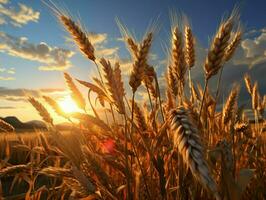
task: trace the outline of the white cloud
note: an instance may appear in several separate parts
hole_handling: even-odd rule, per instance
[[[101,33],[89,32],[88,35],[89,38],[91,43],[94,45],[97,44],[105,43],[107,41],[107,37],[108,37],[107,33]]]
[[[0,67],[0,80],[5,81],[15,80],[15,77],[11,76],[15,74],[15,69],[13,68],[5,68],[1,67],[3,68]]]
[[[8,5],[8,0],[0,0],[0,25],[9,23],[15,26],[20,27],[27,24],[29,21],[38,22],[39,16],[40,18],[40,14],[38,11],[34,11],[32,8],[20,3],[18,4],[18,8],[14,8],[14,7]]]
[[[116,56],[119,49],[118,47],[110,48],[103,47],[99,48],[96,48],[96,53],[97,57],[114,58],[112,57]]]
[[[35,61],[45,64],[39,67],[40,70],[64,70],[70,67],[71,67],[71,63],[69,59],[75,54],[71,51],[66,49],[56,47],[52,47],[47,44],[43,42],[36,44],[30,43],[27,38],[23,37],[18,38],[7,34],[3,32],[0,32],[0,51],[4,52],[12,56],[14,56],[29,60]]]
[[[13,77],[8,77],[0,76],[0,80],[5,81],[15,80],[15,78]]]
[[[8,0],[0,0],[0,4],[7,4],[8,2]]]
[[[258,35],[254,37],[247,38],[243,40],[240,47],[236,53],[235,58],[234,56],[233,63],[236,65],[247,65],[250,67],[252,67],[258,64],[262,63],[266,61],[266,35],[265,28],[258,31],[257,30]]]

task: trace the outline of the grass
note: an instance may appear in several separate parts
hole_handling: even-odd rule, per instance
[[[70,34],[88,60],[94,63],[99,73],[99,77],[93,77],[93,82],[73,79],[69,73],[64,76],[72,98],[83,112],[77,113],[65,113],[59,107],[56,101],[46,96],[44,105],[30,96],[29,101],[47,124],[49,131],[45,133],[18,135],[14,134],[1,136],[1,165],[0,174],[2,189],[0,193],[3,199],[139,199],[227,199],[232,200],[265,198],[266,177],[265,170],[266,165],[264,123],[259,123],[251,124],[243,112],[243,108],[238,106],[239,85],[234,86],[220,112],[215,108],[219,102],[220,85],[225,83],[221,79],[224,64],[231,59],[241,40],[242,32],[239,28],[238,16],[235,12],[222,22],[210,46],[203,69],[205,73],[205,86],[197,85],[191,78],[190,74],[195,62],[195,40],[190,24],[185,24],[184,34],[182,26],[173,25],[172,30],[169,63],[166,72],[166,90],[162,90],[155,70],[149,63],[148,57],[154,34],[154,28],[150,29],[141,41],[137,42],[120,23],[123,36],[132,56],[132,70],[129,78],[130,96],[126,95],[119,62],[113,64],[104,58],[97,58],[94,54],[94,48],[86,34],[70,17],[54,7],[55,15]],[[259,85],[245,75],[246,84],[252,103],[252,108],[257,119],[263,114],[266,104],[266,99],[259,94]],[[53,118],[45,108],[50,105],[58,115],[71,122],[75,129],[67,133],[59,132],[53,122]],[[148,102],[138,102],[135,97],[142,86],[147,90]],[[217,91],[211,92],[208,83],[217,73],[220,78],[217,83]],[[89,92],[88,99],[83,98],[76,84],[86,87]],[[12,126],[2,122],[1,129],[8,131],[13,130]],[[92,102],[99,102],[104,114],[112,116],[106,118]],[[14,186],[23,185],[24,190],[14,190]],[[94,111],[93,116],[87,113],[88,106]],[[90,93],[96,94],[97,99],[91,99]]]

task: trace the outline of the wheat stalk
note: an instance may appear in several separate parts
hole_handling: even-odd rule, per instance
[[[229,61],[232,57],[234,53],[239,45],[241,41],[242,34],[242,30],[239,29],[235,34],[234,37],[228,46],[227,45],[225,56],[225,61]]]
[[[29,164],[25,165],[26,164],[18,164],[20,165],[16,165],[10,166],[0,169],[0,177],[7,176],[7,175],[9,176],[13,176],[17,174],[18,173],[29,170]]]
[[[44,100],[49,104],[56,113],[60,116],[67,118],[67,117],[66,113],[62,110],[58,103],[53,99],[47,96],[43,96]]]
[[[259,97],[260,99],[258,89],[258,84],[256,81],[255,83],[252,90],[252,107],[254,110],[258,110],[260,102],[259,101]]]
[[[85,110],[86,104],[86,103],[81,93],[78,89],[73,81],[73,80],[69,74],[65,72],[64,75],[64,77],[69,89],[71,92],[71,96],[74,101],[75,101],[79,108]]]
[[[222,22],[217,33],[216,34],[213,40],[204,64],[205,76],[205,81],[204,90],[201,102],[199,118],[198,121],[200,121],[201,112],[203,107],[205,95],[208,84],[209,79],[213,76],[217,74],[221,67],[221,65],[225,55],[227,46],[228,46],[228,42],[230,39],[232,29],[235,16],[231,15],[226,21]]]
[[[141,84],[141,83],[145,69],[145,66],[147,62],[147,59],[153,36],[152,32],[148,33],[146,37],[142,42],[139,48],[137,56],[133,64],[133,68],[130,75],[129,85],[131,86],[133,92],[135,92],[137,89]]]
[[[166,78],[167,80],[167,90],[169,90],[171,92],[174,97],[176,97],[178,93],[178,81],[175,75],[174,74],[173,69],[171,65],[169,65],[167,70],[167,74]]]
[[[221,24],[218,31],[215,36],[213,40],[212,44],[207,56],[204,67],[206,77],[207,81],[209,79],[218,72],[221,67],[222,62],[226,52],[226,48],[228,47],[228,43],[230,39],[231,32],[233,27],[233,16],[230,17],[230,18],[223,22]]]
[[[179,152],[182,156],[183,159],[187,165],[190,169],[194,177],[206,188],[210,189],[213,193],[216,199],[221,199],[218,192],[216,183],[212,177],[206,161],[203,155],[203,148],[201,142],[200,143],[199,131],[196,127],[192,122],[187,111],[184,107],[179,107],[171,111],[169,121],[173,137],[173,141],[176,148],[177,147]]]
[[[130,51],[131,51],[131,52],[133,56],[133,58],[137,58],[138,53],[139,49],[138,45],[136,43],[133,38],[129,37],[126,39],[126,41],[128,46]]]
[[[0,120],[0,130],[5,130],[3,131],[11,132],[15,131],[15,128],[10,124],[1,119]]]
[[[247,74],[245,74],[244,77],[245,84],[248,92],[249,92],[250,95],[252,95],[253,86],[249,75]]]
[[[172,56],[172,67],[174,74],[179,82],[179,87],[183,87],[185,82],[185,78],[186,68],[184,55],[182,43],[182,36],[177,26],[173,29],[172,36],[172,52],[171,50]],[[182,90],[184,89],[180,88],[180,92],[182,92]]]
[[[236,87],[232,89],[228,98],[223,109],[223,113],[222,122],[225,126],[226,125],[232,117],[233,115],[234,110],[237,102],[237,98],[239,91],[240,90]]]
[[[53,125],[53,120],[46,108],[38,101],[34,98],[33,97],[29,97],[28,100],[32,105],[38,112],[39,114],[46,123]]]
[[[87,58],[93,61],[95,61],[94,48],[86,34],[81,28],[80,26],[75,23],[72,19],[64,15],[60,15],[59,18],[60,22],[63,24],[66,29],[71,35],[72,37],[79,47],[82,53],[87,56]]]
[[[134,104],[134,118],[137,126],[141,131],[142,132],[146,131],[147,129],[147,123],[142,111],[141,110],[137,103],[135,102],[134,101],[135,106]]]
[[[186,63],[190,70],[194,65],[195,63],[195,49],[194,45],[195,47],[194,37],[193,37],[191,28],[189,26],[185,26],[185,57]]]
[[[104,76],[107,81],[106,85],[109,92],[112,100],[115,105],[117,106],[118,110],[121,114],[124,114],[125,112],[125,107],[123,99],[124,95],[125,97],[125,92],[122,79],[120,67],[119,63],[116,63],[114,69],[112,69],[111,64],[108,60],[107,62],[103,57],[100,61],[101,65],[102,63],[104,74]]]

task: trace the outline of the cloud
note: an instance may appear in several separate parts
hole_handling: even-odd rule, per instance
[[[13,68],[0,68],[0,80],[5,81],[15,80],[15,77],[13,77],[15,73],[15,69]]]
[[[90,32],[89,31],[88,36],[90,40],[90,41],[93,45],[100,44],[107,42],[107,37],[108,37],[107,33],[100,33]]]
[[[65,89],[59,88],[50,88],[34,89],[16,88],[12,88],[0,87],[0,99],[3,99],[9,101],[26,101],[28,96],[33,96],[31,97],[39,98],[43,95],[47,95],[56,97],[61,96],[65,96],[67,92],[66,93]]]
[[[8,1],[9,0],[0,0],[0,24],[7,24],[9,23],[13,25],[13,26],[22,27],[22,26],[27,24],[32,21],[34,22],[38,22],[40,15],[41,14],[37,11],[34,11],[32,8],[20,3],[18,4],[18,8],[15,8],[11,6],[9,6]]]
[[[30,43],[27,38],[23,37],[15,37],[3,32],[0,32],[0,51],[4,52],[12,56],[14,56],[29,60],[35,61],[45,64],[38,67],[41,70],[64,70],[71,67],[71,63],[69,59],[73,56],[74,52],[66,49],[56,47],[52,47],[47,44],[43,42],[36,44]]]
[[[230,91],[230,88],[236,83],[241,84],[241,91],[239,96],[239,100],[240,104],[249,103],[250,97],[246,90],[245,85],[243,81],[243,77],[245,73],[250,74],[254,81],[258,81],[259,85],[260,93],[265,95],[266,91],[266,84],[264,80],[264,75],[266,72],[266,33],[266,29],[263,28],[259,30],[254,30],[249,34],[245,35],[241,43],[237,49],[234,56],[229,62],[224,65],[224,69],[222,77],[221,92],[221,96],[226,97]],[[196,50],[197,59],[196,66],[192,70],[193,81],[203,83],[204,78],[203,67],[205,60],[207,50],[200,45],[199,44]],[[217,78],[219,76],[214,76],[210,81],[209,87],[213,90],[216,90]]]
[[[13,77],[8,77],[0,76],[0,80],[7,81],[15,80],[15,78]]]
[[[0,110],[3,109],[16,109],[18,107],[8,106],[0,106]]]
[[[0,4],[7,4],[9,0],[0,0]]]
[[[119,49],[118,47],[111,48],[101,47],[102,48],[98,48],[97,47],[96,52],[97,57],[104,57],[108,59],[108,58],[112,58],[117,55],[117,53]]]
[[[241,46],[236,53],[235,57],[233,61],[235,65],[239,65],[243,64],[245,65],[249,65],[249,67],[252,67],[258,64],[263,63],[266,61],[266,30],[265,28],[257,31],[257,35],[256,36],[247,38],[242,41]]]
[[[15,70],[16,69],[12,68],[8,70],[7,73],[10,74],[15,74]]]

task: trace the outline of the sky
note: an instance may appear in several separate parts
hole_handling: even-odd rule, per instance
[[[192,77],[200,82],[202,78],[202,65],[206,56],[206,52],[222,18],[228,15],[235,6],[239,6],[240,17],[245,33],[234,58],[226,65],[223,77],[225,93],[233,82],[241,82],[243,74],[247,72],[259,82],[259,90],[263,95],[266,91],[266,83],[263,78],[266,71],[266,0],[244,0],[240,1],[230,0],[223,1],[213,0],[133,0],[60,0],[54,1],[58,7],[67,10],[75,20],[79,20],[86,29],[99,57],[105,57],[109,59],[119,59],[126,83],[131,64],[130,56],[121,38],[121,34],[116,22],[116,18],[123,22],[139,41],[142,37],[150,23],[157,20],[158,28],[149,61],[155,66],[158,75],[162,77],[166,68],[166,50],[169,46],[170,24],[170,12],[187,15],[196,39],[196,52],[197,60],[196,65],[192,71]],[[60,24],[49,7],[39,0],[0,0],[0,116],[16,116],[23,121],[27,121],[40,118],[26,100],[27,96],[33,96],[39,99],[43,95],[50,96],[61,102],[68,97],[63,77],[63,72],[68,72],[74,77],[84,80],[91,81],[96,72],[95,66],[80,53],[68,34]],[[241,98],[246,99],[247,95],[242,87]],[[143,92],[139,91],[138,98],[143,98]],[[162,84],[165,82],[160,78]],[[57,122],[61,120],[56,117]],[[86,96],[85,90],[82,90]]]

